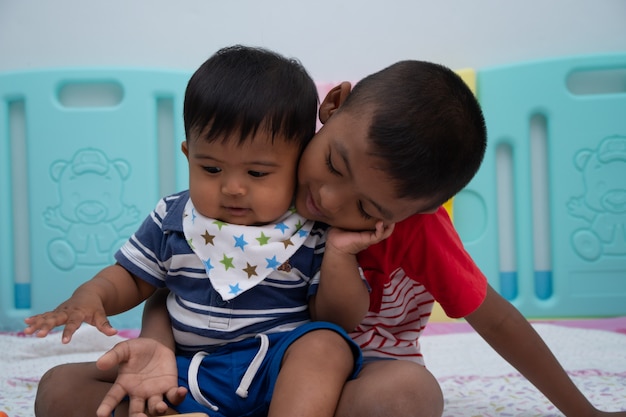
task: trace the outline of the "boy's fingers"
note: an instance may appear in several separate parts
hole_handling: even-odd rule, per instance
[[[389,224],[391,225],[386,226],[385,231],[385,237],[389,237],[391,235],[395,228],[395,223]]]

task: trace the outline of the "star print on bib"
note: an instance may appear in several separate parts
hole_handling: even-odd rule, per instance
[[[300,248],[310,233],[313,223],[296,213],[292,208],[274,223],[261,226],[250,226],[236,225],[205,217],[197,212],[191,200],[187,200],[183,216],[183,231],[188,243],[194,252],[202,261],[212,285],[224,300],[229,300],[254,287],[284,263]]]

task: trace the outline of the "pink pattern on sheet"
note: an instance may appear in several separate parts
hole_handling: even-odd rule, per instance
[[[459,417],[463,416],[486,417],[563,417],[562,413],[557,409],[524,378],[518,372],[505,375],[493,376],[451,376],[438,379],[446,398],[443,417]],[[626,372],[612,373],[589,369],[568,372],[573,381],[592,403],[608,411],[626,410]]]
[[[559,417],[563,416],[530,383],[488,348],[465,322],[431,323],[426,328],[427,332],[421,340],[426,363],[440,383],[445,397],[444,417]],[[553,350],[576,384],[595,405],[609,411],[626,410],[626,317],[614,319],[575,320],[534,323],[535,327]],[[0,351],[7,352],[0,359],[0,410],[12,417],[34,417],[33,406],[39,379],[46,370],[60,363],[95,360],[107,349],[124,338],[137,336],[138,331],[134,329],[124,330],[117,336],[109,338],[84,325],[69,345],[61,345],[58,331],[44,339],[25,335],[21,332],[0,333]],[[596,354],[580,355],[591,352]]]
[[[554,324],[565,327],[574,328],[602,330],[618,333],[626,334],[626,316],[622,317],[603,318],[591,319],[577,319],[573,320],[569,319],[549,320],[532,320],[530,321],[537,324],[542,323]],[[458,333],[472,332],[473,330],[469,324],[461,320],[460,321],[442,322],[430,322],[424,331],[424,335],[436,335]]]

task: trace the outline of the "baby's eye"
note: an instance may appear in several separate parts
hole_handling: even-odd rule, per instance
[[[221,172],[221,168],[212,166],[206,166],[202,168],[207,172],[211,174],[215,174]]]
[[[253,171],[248,171],[248,174],[254,177],[258,178],[263,177],[269,174],[265,173],[267,172]]]

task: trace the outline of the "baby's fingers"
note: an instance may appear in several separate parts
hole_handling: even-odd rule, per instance
[[[100,310],[94,313],[93,324],[99,331],[108,336],[112,336],[117,334],[117,329],[113,328],[109,321],[107,316],[106,316],[105,312]]]
[[[94,312],[84,312],[78,309],[71,312],[68,317],[63,333],[62,340],[63,343],[69,343],[73,335],[84,322],[91,324],[107,336],[111,336],[116,334],[118,331],[111,327],[106,316],[103,311],[99,310]]]
[[[146,410],[146,403],[144,398],[131,396],[129,404],[129,417],[147,417]]]
[[[45,337],[56,327],[65,324],[68,318],[67,313],[54,311],[29,317],[24,320],[28,326],[24,329],[24,334],[36,334],[37,337]]]
[[[169,408],[167,404],[164,400],[162,396],[156,395],[148,398],[147,403],[147,410],[149,415],[163,415]]]
[[[70,342],[73,335],[82,324],[85,320],[85,314],[80,310],[73,310],[68,316],[62,335],[62,343],[66,344]]]
[[[99,417],[110,417],[112,412],[120,403],[125,397],[127,393],[119,384],[114,384],[109,390],[102,401],[95,414]]]
[[[188,392],[187,388],[180,386],[179,387],[173,388],[168,391],[166,395],[167,400],[172,404],[175,406],[181,404]]]
[[[168,404],[164,401],[163,397],[159,395],[156,395],[149,398],[147,402],[147,410],[149,415],[162,415],[166,413],[169,408]],[[174,406],[179,405],[184,399],[187,393],[187,389],[181,386],[172,388],[165,394],[165,398]]]
[[[106,352],[96,361],[96,365],[98,369],[103,370],[108,370],[114,367],[130,360],[130,350],[128,346],[129,343],[127,341],[123,341],[118,343],[112,348]]]

